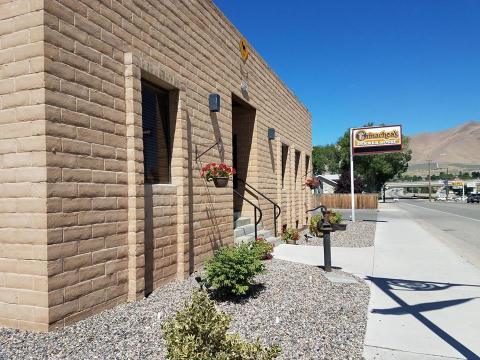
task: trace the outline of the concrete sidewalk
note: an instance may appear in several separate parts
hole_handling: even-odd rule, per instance
[[[364,357],[370,359],[480,359],[480,271],[453,252],[412,219],[407,212],[399,208],[394,204],[384,204],[379,214],[379,220],[387,221],[377,223],[375,248],[332,248],[332,262],[334,266],[339,266],[345,271],[353,273],[365,278],[370,283],[371,293]],[[323,264],[323,251],[321,247],[281,245],[275,249],[275,258],[317,265]]]

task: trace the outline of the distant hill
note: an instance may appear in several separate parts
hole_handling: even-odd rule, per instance
[[[427,167],[428,160],[444,165],[451,164],[452,169],[463,170],[474,170],[480,168],[480,121],[471,121],[459,126],[444,131],[436,132],[428,132],[410,136],[410,147],[412,150],[412,159],[409,164],[409,172],[423,172]]]

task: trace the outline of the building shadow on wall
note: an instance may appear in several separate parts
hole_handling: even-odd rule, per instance
[[[153,292],[153,288],[154,256],[154,242],[153,205],[153,190],[151,184],[144,184],[144,210],[145,214],[144,225],[144,251],[145,265],[144,269],[145,291],[145,296],[149,295]]]
[[[193,202],[194,197],[193,194],[193,156],[192,133],[192,126],[190,116],[187,109],[186,113],[187,123],[187,134],[188,160],[187,158],[188,166],[188,231],[188,250],[189,270],[189,274],[193,273],[195,268],[194,257],[194,244],[193,211],[194,211]]]
[[[202,144],[200,149],[196,144],[194,152],[193,145],[193,134],[191,118],[187,110],[187,126],[188,158],[188,185],[189,239],[189,273],[195,272],[195,253],[194,249],[195,245],[194,224],[194,192],[193,194],[194,183],[193,176],[200,176],[200,171],[204,164],[199,156],[204,151],[216,143],[216,145],[211,149],[216,148],[219,154],[220,161],[224,162],[225,152],[216,113],[211,113],[212,126],[215,138],[215,142]],[[208,183],[204,179],[204,187],[206,200],[204,204],[207,217],[211,224],[210,229],[211,232],[207,234],[212,250],[216,250],[223,245],[218,220],[215,214],[214,198],[210,192]],[[195,163],[194,158],[193,154],[195,154]]]
[[[273,141],[271,140],[268,141],[269,146],[269,150],[270,158],[272,169],[273,174],[276,174],[275,168],[276,169],[275,159],[275,155],[273,145]],[[275,180],[276,182],[276,179]]]
[[[206,194],[208,200],[205,206],[206,213],[211,225],[211,232],[209,232],[208,236],[211,248],[214,251],[218,249],[223,246],[222,236],[220,229],[218,220],[216,214],[215,215],[214,199],[210,191],[209,186],[207,181],[204,181]]]
[[[217,149],[219,153],[220,161],[221,163],[225,162],[225,151],[223,142],[219,125],[218,120],[217,113],[215,112],[211,112],[210,115],[213,131],[215,136],[215,140],[217,144]]]
[[[214,251],[223,246],[222,235],[220,229],[220,225],[218,219],[216,215],[216,211],[214,203],[214,197],[210,191],[210,187],[208,182],[204,181],[205,189],[207,198],[207,202],[205,206],[206,213],[211,225],[210,227],[211,231],[208,235],[209,240],[211,248]],[[224,145],[218,120],[218,116],[216,112],[211,112],[210,116],[212,127],[217,145],[216,148],[218,152],[220,162],[223,163],[225,162],[225,152]],[[202,165],[200,159],[200,167]]]

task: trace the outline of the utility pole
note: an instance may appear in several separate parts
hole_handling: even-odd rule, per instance
[[[355,210],[355,203],[354,182],[354,166],[353,145],[353,128],[351,128],[350,131],[350,166],[351,196],[351,221],[354,222],[356,221]]]
[[[449,195],[449,178],[448,180],[449,176],[448,167],[446,169],[446,201],[448,201]]]
[[[428,179],[429,185],[428,183],[429,193],[429,202],[433,201],[432,200],[431,177],[431,166],[432,160],[428,160]]]

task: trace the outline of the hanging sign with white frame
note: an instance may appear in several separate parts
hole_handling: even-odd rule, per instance
[[[355,212],[354,179],[354,155],[364,155],[395,152],[402,152],[402,125],[392,125],[390,126],[380,126],[357,128],[350,128],[350,168],[351,202],[351,208],[352,212],[351,219],[354,223],[356,221]]]
[[[364,155],[380,153],[394,152],[398,152],[402,151],[402,129],[401,125],[394,125],[392,126],[382,126],[374,127],[356,128],[352,129],[353,155]]]

